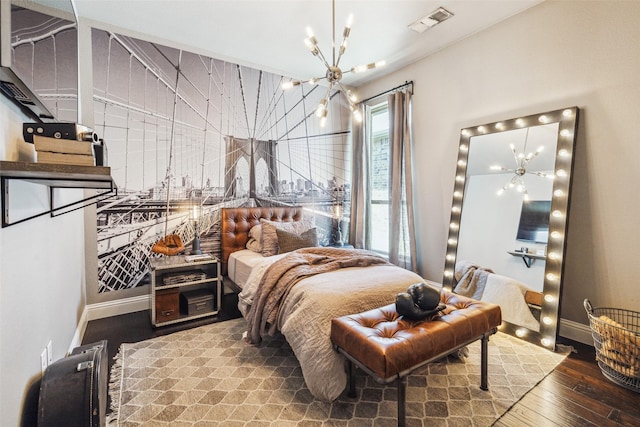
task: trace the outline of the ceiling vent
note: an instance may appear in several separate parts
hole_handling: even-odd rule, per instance
[[[446,20],[452,17],[454,14],[441,7],[440,7],[426,16],[417,20],[409,25],[408,27],[412,30],[416,32],[421,33]]]

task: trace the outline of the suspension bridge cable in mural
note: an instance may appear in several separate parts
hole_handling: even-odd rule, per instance
[[[167,193],[166,203],[167,201],[166,211],[165,230],[164,235],[168,236],[168,224],[170,197],[170,189],[172,174],[173,149],[175,137],[175,125],[178,96],[178,86],[180,74],[180,65],[182,54],[182,49],[179,53],[178,63],[176,67],[176,75],[174,95],[173,108],[171,126],[171,130],[169,150],[169,159],[165,177]]]
[[[184,249],[184,245],[178,233],[169,235],[168,230],[168,225],[170,213],[171,184],[172,172],[172,164],[174,147],[174,143],[176,131],[176,116],[178,100],[178,86],[180,78],[180,69],[182,57],[182,50],[179,49],[177,65],[175,66],[176,72],[173,106],[171,126],[171,131],[169,149],[169,158],[166,173],[166,192],[167,190],[165,217],[164,232],[164,237],[159,240],[152,248],[153,252],[169,255],[175,255]],[[159,52],[171,63],[171,61],[154,45]]]
[[[212,79],[213,59],[210,59],[210,68],[207,68],[208,76],[208,87],[206,99],[206,110],[204,123],[203,140],[202,160],[201,165],[201,180],[200,185],[201,191],[204,187],[205,166],[206,150],[207,143],[206,145],[208,126],[210,106],[211,104]]]

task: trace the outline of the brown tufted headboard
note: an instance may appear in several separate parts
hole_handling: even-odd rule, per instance
[[[278,222],[291,222],[303,220],[303,207],[252,207],[250,208],[222,208],[221,213],[221,275],[227,275],[227,268],[229,255],[233,252],[244,249],[249,239],[249,231],[251,227],[260,223],[261,218]]]

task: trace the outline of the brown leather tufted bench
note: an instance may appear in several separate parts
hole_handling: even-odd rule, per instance
[[[487,373],[487,353],[489,336],[495,333],[501,322],[501,311],[498,305],[478,301],[442,290],[441,301],[447,305],[443,313],[421,321],[404,320],[396,311],[394,304],[356,314],[344,316],[332,319],[331,332],[331,339],[335,348],[347,358],[349,374],[349,397],[355,397],[355,382],[353,372],[354,363],[380,383],[387,384],[397,380],[398,392],[398,426],[405,426],[405,407],[406,377],[413,371],[477,340],[481,339],[481,389],[488,390]]]

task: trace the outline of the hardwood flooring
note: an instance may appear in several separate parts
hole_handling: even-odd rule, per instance
[[[595,352],[593,347],[561,338],[560,343],[573,346],[577,351],[568,356],[561,364],[518,402],[493,425],[500,427],[593,426],[640,426],[640,394],[616,385],[603,376],[595,361]],[[148,311],[143,311],[89,322],[82,344],[108,339],[110,367],[121,343],[139,341],[208,323],[227,320],[241,316],[236,307],[237,301],[234,294],[226,295],[221,313],[216,317],[159,328],[152,328]]]
[[[617,385],[603,376],[595,360],[595,351],[593,347],[561,338],[561,342],[574,347],[577,351],[571,354],[552,372],[518,402],[493,425],[501,427],[512,427],[533,426],[537,427],[556,426],[599,426],[640,426],[640,393],[629,390]]]

